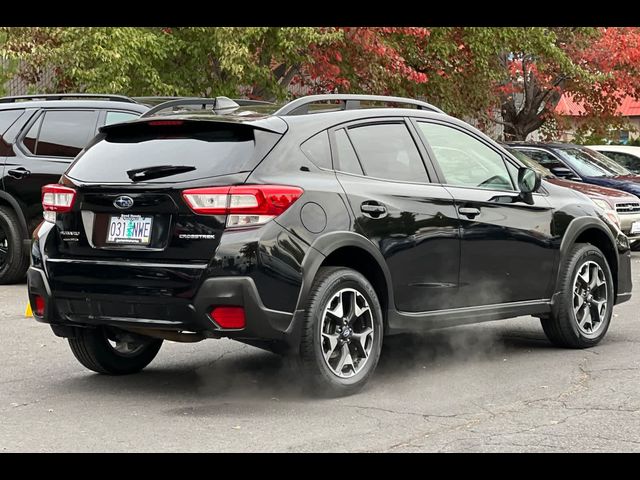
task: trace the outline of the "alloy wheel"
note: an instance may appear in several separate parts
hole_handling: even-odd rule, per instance
[[[595,261],[587,261],[581,265],[574,278],[573,305],[574,314],[579,330],[588,337],[594,337],[605,322],[607,311],[608,288],[604,271]]]
[[[332,373],[341,378],[349,378],[360,372],[367,362],[374,344],[375,328],[371,309],[365,297],[355,289],[345,287],[333,295],[324,309],[321,326],[321,343],[323,358]]]

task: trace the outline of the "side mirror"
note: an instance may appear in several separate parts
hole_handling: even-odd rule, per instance
[[[569,168],[563,167],[553,167],[549,169],[551,170],[551,172],[556,176],[563,179],[572,180],[580,180]]]
[[[532,193],[536,191],[540,188],[541,182],[541,175],[537,172],[530,168],[524,167],[519,169],[518,174],[518,187],[522,194],[528,194]]]

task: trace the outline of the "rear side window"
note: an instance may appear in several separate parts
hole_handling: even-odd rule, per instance
[[[330,144],[327,130],[315,135],[303,143],[302,143],[301,148],[304,154],[317,166],[321,168],[328,169],[332,168]]]
[[[24,138],[23,143],[30,152],[37,156],[44,156],[73,158],[84,148],[95,133],[97,115],[96,111],[74,111],[70,110],[62,111],[51,110],[45,112],[31,127]]]
[[[132,172],[148,169],[157,173],[138,176],[135,181],[149,183],[180,182],[250,171],[261,161],[282,136],[278,133],[253,128],[249,125],[220,122],[190,121],[160,124],[152,122],[122,124],[107,127],[100,136],[71,166],[66,175],[79,181],[133,183]]]
[[[24,111],[22,108],[17,110],[8,110],[0,111],[0,136],[2,136],[13,124],[22,114]]]
[[[29,130],[23,139],[23,143],[27,150],[31,153],[35,155],[36,151],[37,140],[40,128],[42,122],[43,116],[41,115],[30,128]]]
[[[348,130],[349,135],[365,173],[368,176],[397,181],[424,182],[429,182],[426,171],[418,150],[405,124],[401,123],[388,123],[353,127]]]
[[[335,137],[337,149],[337,157],[338,165],[337,169],[344,172],[363,175],[364,173],[351,143],[344,129],[341,129],[335,132]]]
[[[107,111],[105,119],[105,125],[109,125],[111,124],[123,122],[135,119],[139,117],[139,115],[134,113],[113,111]]]

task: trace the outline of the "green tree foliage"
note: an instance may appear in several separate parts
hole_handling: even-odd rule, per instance
[[[355,27],[317,28],[299,27],[136,28],[0,28],[6,37],[4,45],[0,44],[0,53],[21,61],[18,73],[27,83],[35,84],[44,71],[55,71],[55,81],[50,90],[120,93],[132,95],[241,96],[271,100],[286,98],[291,83],[299,84],[312,91],[390,94],[425,98],[453,115],[479,117],[503,124],[507,138],[524,139],[533,131],[540,129],[550,134],[563,127],[563,119],[554,112],[561,95],[568,93],[584,108],[581,129],[603,131],[622,121],[615,111],[622,95],[632,95],[640,98],[640,28],[518,27]]]
[[[303,63],[311,61],[306,48],[311,43],[322,45],[335,35],[331,29],[295,27],[280,28],[272,27],[161,28],[105,27],[77,28],[20,28],[0,28],[7,38],[2,48],[4,54],[23,61],[18,75],[32,84],[47,71],[55,71],[55,80],[49,89],[53,91],[114,92],[130,95],[179,95],[192,96],[225,95],[234,96],[242,93],[269,99],[284,98],[290,79],[297,73]]]

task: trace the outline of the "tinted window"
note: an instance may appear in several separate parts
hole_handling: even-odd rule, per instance
[[[428,182],[427,173],[416,146],[405,124],[377,124],[351,128],[348,132],[364,170],[365,175],[380,178],[399,181]]]
[[[106,114],[105,125],[110,125],[110,124],[123,122],[135,119],[139,117],[139,114],[130,113],[124,112],[108,111]]]
[[[328,134],[328,131],[323,131],[307,140],[301,145],[301,149],[310,160],[317,166],[321,168],[330,169],[332,168],[331,161],[331,153]]]
[[[73,158],[84,148],[95,133],[96,119],[97,115],[95,111],[47,111],[34,123],[25,136],[23,143],[28,150],[35,155]]]
[[[102,138],[84,151],[71,166],[67,174],[74,179],[91,182],[133,182],[128,172],[143,169],[151,169],[151,173],[142,181],[159,183],[166,182],[181,182],[249,171],[269,152],[281,137],[281,135],[243,125],[194,121],[178,125],[155,126],[144,123],[121,124],[108,127]],[[153,173],[152,167],[173,166],[179,168],[175,171]]]
[[[337,159],[338,165],[337,169],[341,171],[362,175],[363,171],[351,143],[344,130],[342,129],[337,131],[335,135],[337,150]]]
[[[421,122],[417,123],[424,134],[434,153],[447,184],[480,188],[504,190],[514,190],[513,184],[504,160],[500,154],[473,137],[459,130],[443,125]]]
[[[11,126],[22,114],[25,110],[5,110],[0,112],[0,136],[4,134]]]
[[[42,123],[43,116],[41,115],[36,121],[30,128],[23,140],[23,143],[27,150],[33,154],[37,153],[36,152],[36,145],[41,123]]]
[[[41,156],[74,157],[84,148],[95,133],[96,121],[96,112],[92,111],[47,111],[44,116],[37,142],[36,151],[36,155]]]

